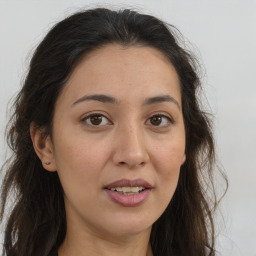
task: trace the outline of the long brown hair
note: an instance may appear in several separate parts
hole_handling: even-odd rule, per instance
[[[215,255],[215,237],[213,217],[213,212],[217,204],[213,180],[213,169],[215,162],[214,142],[212,133],[211,122],[207,114],[200,109],[199,97],[200,81],[197,72],[196,60],[184,49],[178,44],[175,28],[152,16],[138,13],[128,9],[116,11],[103,8],[98,8],[79,12],[67,18],[55,25],[38,46],[31,60],[28,73],[25,82],[14,103],[14,111],[8,132],[8,143],[14,154],[1,170],[6,172],[2,187],[1,202],[1,219],[3,219],[7,200],[10,195],[15,196],[15,202],[7,221],[5,231],[3,256],[48,256],[50,252],[57,249],[64,240],[66,232],[66,221],[62,187],[59,180],[57,172],[52,173],[45,170],[34,151],[29,131],[32,123],[39,129],[44,129],[47,135],[51,135],[54,106],[59,94],[76,66],[87,53],[104,45],[114,43],[129,47],[133,45],[149,46],[159,50],[167,57],[175,68],[179,77],[186,134],[186,161],[182,167],[176,191],[170,203],[164,213],[153,225],[150,241],[154,255],[160,256],[177,255],[196,256]]]

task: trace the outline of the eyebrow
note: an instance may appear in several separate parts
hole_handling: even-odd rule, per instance
[[[171,102],[175,104],[179,109],[180,111],[180,105],[174,98],[169,95],[159,95],[161,96],[157,96],[145,99],[144,103],[142,104],[145,105],[149,105],[157,103],[167,102]]]
[[[117,104],[119,103],[118,100],[110,96],[105,95],[101,94],[94,94],[92,95],[86,95],[82,97],[75,101],[72,105],[76,105],[78,103],[86,101],[98,101],[104,103],[108,103]]]
[[[104,103],[119,104],[119,101],[115,98],[107,95],[101,94],[94,94],[92,95],[86,95],[80,98],[73,103],[72,106],[85,101],[98,101]],[[177,106],[179,110],[181,109],[180,105],[174,98],[169,95],[161,95],[157,96],[148,98],[145,99],[142,105],[144,106],[146,105],[157,104],[155,103],[169,102],[173,103]]]

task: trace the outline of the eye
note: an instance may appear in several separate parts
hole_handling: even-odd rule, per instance
[[[89,126],[102,126],[110,124],[110,122],[108,118],[101,114],[91,114],[85,117],[81,120],[82,122]]]
[[[173,120],[169,117],[165,115],[161,114],[156,114],[158,115],[154,115],[148,119],[150,120],[147,121],[147,125],[148,124],[158,127],[166,127],[170,125],[171,124],[173,124]]]

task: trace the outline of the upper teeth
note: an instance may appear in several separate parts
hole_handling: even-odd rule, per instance
[[[137,193],[145,189],[144,187],[114,187],[116,188],[111,188],[112,191],[114,191],[126,193]]]

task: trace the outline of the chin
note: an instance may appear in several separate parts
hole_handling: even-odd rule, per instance
[[[110,232],[114,234],[114,235],[123,236],[135,235],[146,231],[150,231],[153,223],[154,223],[154,220],[146,218],[143,216],[135,216],[131,214],[125,217],[117,218],[113,218],[111,222],[109,222],[110,226]],[[114,220],[115,222],[112,221]]]

